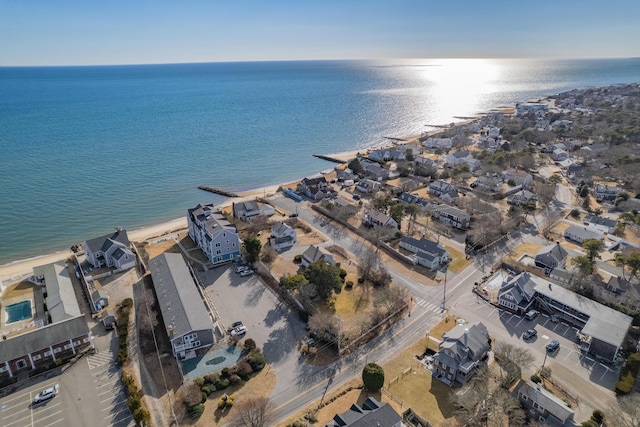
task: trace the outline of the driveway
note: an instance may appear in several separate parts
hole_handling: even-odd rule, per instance
[[[276,374],[277,382],[273,394],[277,394],[295,382],[300,365],[305,363],[298,359],[297,341],[305,336],[305,325],[296,314],[291,313],[272,291],[255,274],[244,278],[235,273],[235,264],[223,267],[219,267],[206,272],[199,273],[199,277],[208,295],[215,305],[223,324],[227,326],[236,321],[242,321],[248,330],[245,338],[252,338],[262,350],[271,368]]]

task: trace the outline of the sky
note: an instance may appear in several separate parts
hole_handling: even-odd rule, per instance
[[[432,58],[582,58],[640,57],[640,0],[536,0],[322,0],[148,1],[0,0],[0,66],[132,64],[151,63],[335,59]]]

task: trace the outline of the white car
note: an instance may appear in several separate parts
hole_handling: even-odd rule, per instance
[[[236,268],[235,272],[238,273],[242,273],[242,272],[247,270],[250,269],[246,266],[240,266]]]
[[[42,391],[36,395],[34,399],[34,403],[38,403],[46,401],[54,397],[58,394],[59,389],[59,385],[55,383],[55,385]]]
[[[231,331],[230,335],[233,336],[237,336],[246,334],[247,330],[248,329],[244,326],[239,326]]]
[[[243,277],[248,276],[254,273],[254,271],[250,269],[248,269],[241,272],[240,275],[241,276]]]

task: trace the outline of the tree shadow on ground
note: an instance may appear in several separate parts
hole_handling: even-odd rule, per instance
[[[293,352],[296,352],[296,342],[291,340],[291,337],[285,324],[281,328],[272,330],[267,341],[263,346],[263,354],[269,363],[275,363],[281,361],[284,357]]]

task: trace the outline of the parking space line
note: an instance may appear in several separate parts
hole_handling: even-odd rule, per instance
[[[103,387],[109,385],[111,385],[118,381],[119,380],[113,380],[115,381],[111,381],[107,383],[98,385],[95,387]]]
[[[38,419],[37,422],[44,420],[51,417],[62,413],[63,411],[60,410],[60,411],[54,413]]]
[[[46,425],[45,427],[49,427],[62,421],[64,421],[64,418],[62,418],[60,419],[55,421],[51,423]]]
[[[117,416],[119,414],[126,411],[129,412],[129,409],[127,408],[124,409],[119,411],[113,414],[106,417],[104,418],[107,419],[112,418]]]
[[[6,400],[2,403],[5,404],[12,401],[23,397],[32,394],[30,393],[24,393],[24,394],[17,396],[11,399]]]
[[[117,401],[111,405],[105,408],[103,408],[103,412],[104,411],[110,410],[116,406],[117,406],[123,403],[126,403],[126,399],[122,399],[124,400]]]
[[[9,415],[2,418],[3,419],[10,417],[12,417],[16,415],[21,413],[22,412],[26,412],[31,410],[31,408],[29,407],[26,408],[18,411],[13,412]],[[8,407],[7,409],[9,409]]]
[[[2,427],[8,427],[19,422],[23,421],[27,419],[31,419],[31,415],[25,417],[10,423],[2,425],[4,426]],[[32,422],[31,424],[33,424]]]

